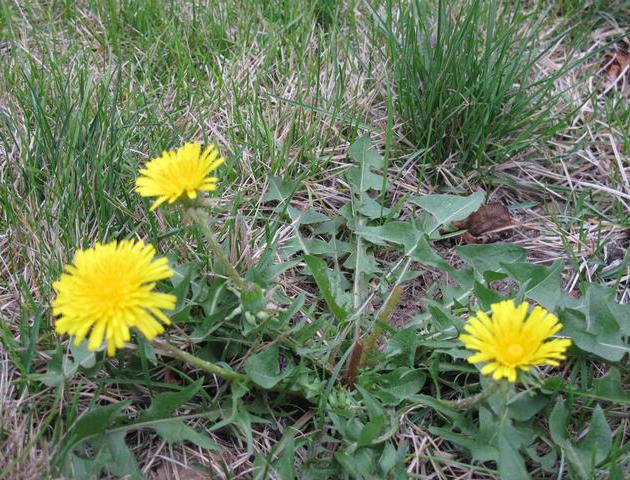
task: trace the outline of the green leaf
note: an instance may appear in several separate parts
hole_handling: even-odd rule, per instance
[[[79,364],[82,367],[88,369],[94,367],[96,363],[95,352],[88,350],[88,342],[85,340],[77,346],[72,342],[70,346],[70,350],[73,356],[75,362]]]
[[[412,369],[405,367],[401,367],[388,373],[379,375],[377,388],[372,394],[377,397],[387,404],[396,405],[414,395],[421,389],[425,382],[426,378],[426,374],[420,369]]]
[[[386,411],[384,407],[375,399],[371,396],[367,390],[358,383],[354,385],[355,387],[362,397],[363,403],[366,410],[370,419],[386,415]]]
[[[536,446],[535,444],[527,448],[527,453],[534,462],[538,463],[543,470],[548,473],[553,473],[557,470],[555,468],[558,456],[556,450],[550,450],[547,454],[543,455],[539,455],[536,450]]]
[[[587,326],[587,331],[591,332],[595,332],[597,326],[601,327],[600,330],[609,334],[620,332],[620,327],[611,309],[611,303],[613,303],[614,293],[610,288],[598,285],[591,284],[588,289],[586,295],[586,305],[588,309]]]
[[[112,461],[105,466],[110,473],[118,477],[126,477],[133,480],[142,480],[144,477],[138,466],[135,458],[125,441],[126,431],[117,431],[107,435],[105,442],[111,456]]]
[[[129,400],[101,407],[94,407],[88,412],[76,421],[76,422],[63,440],[59,452],[59,459],[65,462],[66,455],[72,452],[74,448],[87,439],[103,434],[103,433],[129,404]]]
[[[92,409],[79,419],[75,425],[69,438],[76,444],[78,442],[92,435],[100,433],[104,430],[119,416],[123,409],[129,405],[130,401],[124,401],[118,403]]]
[[[190,441],[201,447],[216,449],[216,444],[208,437],[187,426],[181,419],[172,416],[173,411],[184,403],[192,399],[203,384],[203,378],[179,391],[162,393],[153,399],[149,408],[142,413],[134,422],[124,425],[114,424],[120,413],[130,402],[123,402],[93,409],[77,421],[64,440],[58,456],[62,461],[83,442],[89,442],[96,452],[93,457],[81,460],[74,456],[70,465],[72,469],[92,472],[96,475],[104,468],[118,476],[130,475],[134,478],[143,478],[138,473],[135,461],[124,441],[126,431],[136,428],[153,428],[167,443]]]
[[[190,441],[203,448],[217,448],[216,444],[210,438],[203,434],[199,433],[187,425],[181,420],[176,417],[172,417],[173,411],[185,403],[193,399],[195,395],[203,386],[203,378],[176,392],[168,392],[162,393],[153,399],[150,406],[138,419],[136,423],[142,423],[146,426],[152,428],[165,440],[170,443],[174,443],[184,441]]]
[[[441,257],[433,250],[426,239],[424,231],[417,225],[411,222],[400,222],[392,221],[380,226],[358,226],[355,233],[368,241],[377,245],[381,245],[394,244],[403,246],[405,255],[410,256],[422,264],[435,267],[450,272],[454,272],[454,269]]]
[[[432,433],[469,451],[474,460],[479,462],[492,461],[497,461],[498,457],[498,451],[496,447],[490,444],[490,438],[482,437],[478,434],[470,435],[457,433],[448,428],[432,427],[428,430]]]
[[[618,369],[612,368],[610,372],[603,377],[593,380],[594,390],[573,389],[566,385],[564,378],[557,376],[550,376],[546,378],[542,385],[543,389],[550,391],[563,392],[575,396],[596,400],[612,402],[625,405],[630,404],[630,395],[627,394],[620,388],[621,382]]]
[[[468,435],[473,435],[477,433],[477,431],[473,426],[472,422],[463,414],[456,409],[440,400],[428,395],[420,394],[411,396],[409,400],[418,404],[429,407],[443,414],[449,418],[451,422],[451,428],[456,428],[461,430]]]
[[[435,251],[430,245],[427,239],[424,235],[420,235],[412,251],[408,249],[406,253],[419,262],[424,265],[431,266],[442,270],[454,276],[465,272],[456,270],[438,254]],[[461,283],[459,277],[454,279],[459,283]]]
[[[190,335],[191,339],[194,343],[198,343],[203,340],[216,328],[220,321],[229,315],[236,308],[236,304],[231,302],[226,306],[222,305],[221,301],[224,295],[226,284],[226,280],[219,280],[212,283],[209,287],[207,296],[201,305],[204,315],[202,323],[196,326]]]
[[[259,353],[255,354],[248,358],[244,366],[244,370],[254,383],[266,389],[271,389],[276,385],[290,373],[291,369],[285,369],[284,373],[280,372],[279,357],[279,350],[277,344],[270,348]]]
[[[94,459],[80,457],[75,454],[71,454],[69,459],[64,466],[62,472],[66,478],[89,479],[94,478],[98,478],[103,468],[103,464],[94,465]]]
[[[559,398],[554,406],[549,418],[549,430],[552,438],[555,443],[561,446],[565,444],[568,440],[567,434],[568,412],[565,403],[565,399]]]
[[[623,335],[621,327],[613,310],[615,306],[614,297],[614,293],[610,288],[598,285],[591,284],[586,292],[585,301],[585,306],[587,311],[585,331],[595,336],[601,347],[608,352],[605,358],[611,361],[620,361],[626,353],[630,352],[630,344],[627,339],[623,340]]]
[[[494,272],[506,272],[501,264],[507,264],[525,262],[527,259],[527,251],[523,248],[516,245],[505,243],[496,243],[492,244],[469,244],[460,246],[456,249],[459,256],[476,270],[481,273],[489,271]]]
[[[364,253],[359,256],[358,250],[350,254],[343,264],[343,267],[354,271],[361,274],[367,275],[371,275],[382,272],[377,263],[375,258],[371,255]]]
[[[173,312],[180,312],[184,306],[184,302],[188,294],[193,276],[195,272],[195,265],[191,263],[173,267],[175,274],[172,278],[171,281],[174,287],[171,293],[176,296],[176,305]]]
[[[514,443],[512,432],[513,429],[508,418],[501,422],[497,441],[498,445],[498,468],[500,477],[504,479],[523,480],[528,480],[531,478],[527,472],[524,461],[517,447]]]
[[[298,209],[291,206],[287,206],[287,212],[292,221],[297,223],[297,225],[308,225],[322,223],[330,220],[327,216],[310,208],[304,211]]]
[[[283,439],[285,444],[281,454],[278,459],[275,465],[279,480],[295,480],[294,463],[296,457],[295,448],[295,441],[292,432],[286,430]]]
[[[360,236],[366,240],[376,245],[386,245],[389,243],[404,246],[406,252],[415,247],[417,243],[423,234],[412,223],[406,222],[402,222],[392,221],[380,226],[358,226],[354,233]]]
[[[616,368],[611,368],[603,377],[593,380],[594,392],[598,397],[617,403],[630,404],[630,394],[623,389],[622,388],[622,383],[619,370]]]
[[[391,213],[390,209],[384,207],[366,193],[362,193],[360,197],[360,201],[357,208],[358,212],[368,218],[373,220],[385,217]]]
[[[602,462],[607,456],[612,446],[612,433],[606,420],[605,415],[600,405],[597,405],[592,413],[591,424],[588,433],[578,442],[576,446],[582,453],[582,457],[586,459],[595,458],[594,466]]]
[[[620,361],[628,350],[627,342],[624,341],[620,334],[619,330],[605,331],[604,326],[594,321],[587,321],[587,315],[577,310],[571,309],[563,309],[558,312],[559,318],[564,327],[562,331],[565,335],[569,336],[575,345],[585,352],[595,355],[612,362]]]
[[[524,296],[540,304],[546,308],[552,311],[558,306],[563,304],[563,294],[561,273],[564,267],[562,261],[558,261],[550,266],[537,265],[526,263],[521,263],[503,264],[503,268],[516,280],[522,285],[523,292]]]
[[[184,388],[176,392],[169,392],[161,393],[152,400],[149,408],[140,415],[138,421],[142,422],[165,418],[169,418],[175,409],[193,398],[203,385],[203,379],[200,379]]]
[[[241,304],[244,312],[255,314],[264,310],[267,306],[267,301],[263,289],[255,283],[251,282],[247,282],[247,283],[240,293]]]
[[[483,310],[489,310],[492,304],[497,303],[505,299],[500,293],[494,290],[479,282],[475,281],[473,291],[480,305]]]
[[[353,193],[358,194],[371,189],[380,191],[382,189],[384,180],[382,175],[372,172],[372,169],[383,169],[383,159],[374,148],[371,143],[369,136],[365,136],[356,140],[349,149],[349,155],[358,165],[350,168],[346,171],[346,177],[351,186]]]
[[[382,430],[385,425],[386,421],[386,416],[379,416],[370,420],[363,428],[358,436],[357,443],[359,447],[368,446],[377,439]]]
[[[176,443],[180,443],[184,441],[189,441],[202,448],[217,450],[219,449],[218,445],[207,436],[198,432],[192,428],[188,426],[181,420],[174,418],[172,419],[164,419],[153,424],[152,427],[165,441],[172,444]]]
[[[349,312],[338,303],[331,286],[329,269],[325,261],[321,258],[310,255],[305,255],[304,259],[323,297],[334,316],[339,320],[343,321],[348,316]]]
[[[379,466],[383,474],[387,474],[395,467],[399,460],[396,449],[391,443],[387,443],[384,447],[380,458],[379,459]]]
[[[58,346],[47,365],[45,373],[38,374],[34,373],[29,375],[29,378],[41,382],[47,386],[56,387],[62,385],[66,380],[71,378],[76,372],[79,366],[73,362],[64,354],[59,346]]]
[[[548,398],[541,394],[532,394],[532,392],[526,391],[517,394],[509,400],[507,407],[508,409],[509,417],[515,420],[523,422],[529,420],[546,406],[548,402]]]
[[[465,320],[452,314],[450,309],[432,300],[428,300],[426,303],[426,307],[431,316],[432,321],[432,325],[436,330],[440,332],[445,336],[452,337],[457,336],[458,332],[462,332],[466,322]]]
[[[583,480],[589,480],[595,466],[606,458],[612,446],[612,434],[600,405],[596,406],[593,413],[590,427],[588,432],[579,442],[575,443],[570,439],[567,429],[569,418],[569,413],[566,407],[564,399],[558,399],[549,418],[549,427],[552,440],[564,451],[569,462],[578,477]]]
[[[66,381],[72,379],[81,367],[85,369],[92,369],[96,364],[96,356],[95,352],[89,351],[87,347],[87,341],[85,340],[77,346],[71,341],[70,348],[71,355],[67,355],[59,348],[56,349],[51,359],[48,363],[46,372],[41,374],[29,374],[28,377],[41,382],[48,386],[57,386],[61,385]]]
[[[343,469],[352,476],[350,477],[358,480],[364,478],[362,474],[356,459],[349,455],[343,452],[337,451],[334,456],[336,461],[341,465]]]
[[[486,193],[482,191],[478,191],[466,197],[462,196],[439,194],[410,197],[409,201],[429,212],[435,217],[438,225],[445,225],[459,220],[463,220],[482,206]]]
[[[269,184],[268,189],[263,196],[261,200],[262,202],[277,201],[282,203],[288,200],[299,187],[299,185],[292,181],[287,181],[275,176],[271,176],[269,179]]]
[[[608,298],[611,298],[608,305],[612,313],[615,317],[621,331],[624,336],[630,336],[630,304],[621,304],[614,302],[614,293]]]
[[[125,442],[126,431],[118,431],[102,435],[92,440],[90,450],[94,453],[90,456],[85,456],[85,452],[81,451],[79,456],[73,452],[62,470],[66,478],[101,478],[104,470],[117,478],[123,478],[134,480],[142,480],[144,477],[141,472],[132,453]]]
[[[410,327],[408,328],[402,329],[394,334],[388,343],[385,352],[385,354],[388,359],[392,359],[395,357],[400,357],[401,366],[411,367],[413,366],[417,347],[417,327]]]
[[[296,239],[299,246],[295,251],[306,250],[310,255],[323,256],[337,259],[341,256],[351,252],[352,250],[349,243],[333,238],[329,241],[316,238],[306,238]]]

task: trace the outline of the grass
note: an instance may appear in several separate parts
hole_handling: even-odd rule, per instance
[[[437,6],[423,0],[415,0],[398,9],[397,2],[389,2],[383,16],[377,16],[392,72],[399,116],[405,122],[404,131],[418,153],[418,163],[434,167],[449,160],[461,172],[483,169],[521,154],[531,154],[536,145],[542,145],[567,125],[580,105],[574,105],[564,97],[570,96],[570,88],[558,91],[556,81],[578,67],[586,58],[574,58],[574,52],[568,50],[564,61],[552,71],[540,71],[537,63],[573,31],[547,34],[544,16],[549,12],[524,12],[507,2],[473,0],[466,2],[438,2]]]
[[[216,10],[193,6],[191,13],[180,3],[143,2],[140,9],[127,2],[94,4],[94,9],[82,9],[74,3],[45,7],[32,3],[24,17],[9,17],[9,22],[42,23],[29,33],[27,56],[14,47],[2,61],[6,72],[4,90],[12,92],[11,110],[2,115],[4,151],[18,151],[22,164],[10,170],[0,196],[12,223],[23,225],[11,242],[18,245],[34,237],[44,250],[55,244],[66,247],[99,238],[129,234],[149,219],[139,217],[139,201],[128,186],[139,162],[188,138],[215,139],[230,149],[234,166],[226,180],[262,178],[267,172],[299,174],[306,157],[315,160],[331,135],[326,117],[342,109],[344,88],[321,92],[320,77],[327,79],[333,72],[313,68],[299,82],[290,104],[283,100],[283,90],[271,89],[275,79],[263,72],[276,69],[274,76],[287,78],[289,71],[300,69],[312,51],[297,52],[288,63],[278,61],[287,49],[304,44],[313,49],[309,20],[317,12],[300,12],[295,4],[290,8],[274,3],[259,12],[256,3],[242,3],[237,11],[225,4],[217,19]],[[218,41],[217,26],[222,19],[242,36],[238,45],[228,40]],[[178,33],[190,13],[198,22],[190,38],[182,38]],[[61,52],[47,48],[52,37],[66,34],[68,46]],[[256,16],[269,30],[250,38],[257,25],[242,21]],[[325,59],[337,54],[334,37],[329,50],[317,52]],[[324,116],[324,122],[311,122],[316,107]],[[26,208],[34,216],[24,221],[17,220]],[[292,24],[285,32],[280,21]],[[325,157],[319,166],[327,168]],[[236,175],[236,166],[244,169]]]
[[[441,192],[467,194],[483,186],[492,199],[511,206],[515,223],[509,241],[526,247],[533,262],[545,265],[558,258],[568,261],[562,284],[574,295],[593,281],[615,287],[620,303],[630,302],[628,243],[630,191],[627,76],[615,85],[606,84],[604,51],[629,48],[623,36],[630,24],[623,2],[584,1],[530,2],[518,9],[506,2],[457,1],[364,2],[351,0],[142,1],[0,1],[0,446],[7,455],[0,462],[0,478],[48,478],[58,449],[78,418],[95,407],[131,399],[137,412],[161,393],[182,391],[194,383],[195,374],[170,359],[154,359],[147,344],[111,365],[100,360],[95,370],[79,366],[71,376],[50,319],[51,284],[75,250],[101,240],[139,236],[178,260],[213,264],[196,231],[184,233],[177,213],[147,214],[147,204],[132,191],[137,168],[155,155],[191,139],[218,143],[227,156],[215,212],[219,234],[242,269],[262,258],[269,243],[289,244],[294,234],[282,212],[260,198],[281,180],[300,187],[290,205],[299,208],[311,207],[332,217],[352,196],[342,173],[350,164],[347,147],[366,132],[384,157],[390,187],[378,198],[385,207],[400,203],[401,219],[412,218],[408,194]],[[357,426],[341,415],[331,420],[321,405],[313,410],[280,394],[238,398],[215,379],[195,393],[179,413],[189,414],[188,425],[204,429],[221,448],[216,452],[185,443],[166,444],[151,430],[136,426],[125,437],[144,475],[155,479],[189,475],[194,464],[209,478],[276,476],[296,455],[303,478],[341,477],[354,468],[351,459],[331,456],[352,444]],[[425,408],[418,399],[412,407],[396,410],[399,426],[391,438],[409,476],[500,478],[495,463],[474,461],[442,428],[445,414]],[[314,314],[321,306],[311,281],[292,268],[285,273],[282,291],[289,298],[305,292],[307,301],[300,314],[314,323],[292,333],[293,340],[304,347],[308,365],[330,361],[330,369],[316,367],[326,381],[349,347],[347,327]],[[210,359],[228,361],[234,368],[273,340],[237,324],[219,323],[207,342],[193,347]],[[464,396],[478,387],[474,368],[454,373],[450,368],[462,368],[429,342],[415,360],[433,380],[422,394]],[[615,448],[594,474],[602,479],[612,464],[627,465],[627,405],[607,402],[606,415],[615,435]],[[592,392],[594,381],[608,372],[609,364],[589,356],[573,361],[563,374],[578,391]],[[191,299],[174,336],[186,346],[202,306]],[[595,404],[574,399],[573,432],[586,432]],[[422,277],[408,286],[410,318],[420,309],[416,297],[432,294],[430,279]],[[212,426],[226,417],[232,401],[246,405],[242,418],[221,430]],[[58,388],[39,381],[56,364],[69,379]],[[384,247],[378,264],[392,269],[398,259]],[[313,346],[306,341],[317,334],[330,342]],[[349,404],[363,413],[364,405],[353,397]],[[440,253],[451,260],[454,252],[447,246]],[[384,463],[398,454],[381,451]],[[627,367],[620,365],[622,380],[627,381]],[[553,475],[538,469],[536,477]],[[443,278],[433,270],[431,280]]]

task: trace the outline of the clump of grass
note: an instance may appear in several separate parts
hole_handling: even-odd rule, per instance
[[[571,111],[557,112],[558,94],[553,81],[575,66],[576,62],[567,62],[554,72],[539,75],[536,64],[562,37],[550,39],[543,48],[539,42],[543,23],[529,19],[517,8],[494,1],[470,0],[456,5],[441,1],[436,4],[422,0],[414,0],[403,6],[394,6],[399,2],[389,2],[383,16],[375,13],[381,30],[386,36],[386,50],[390,63],[397,96],[396,104],[398,112],[404,121],[405,134],[416,147],[421,161],[434,166],[453,158],[460,170],[467,171],[494,164],[543,142],[557,132],[568,120]]]

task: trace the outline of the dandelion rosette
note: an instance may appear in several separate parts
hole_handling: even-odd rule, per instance
[[[160,322],[167,324],[172,323],[162,310],[172,310],[175,306],[176,296],[155,291],[156,282],[171,277],[174,272],[170,269],[166,258],[155,258],[155,248],[140,241],[125,240],[120,242],[114,241],[104,245],[96,243],[93,248],[76,251],[72,264],[66,265],[60,279],[53,284],[56,296],[52,304],[53,316],[57,317],[54,327],[58,333],[72,335],[76,346],[89,335],[88,349],[94,351],[100,348],[105,340],[108,355],[113,356],[116,350],[124,347],[124,342],[130,340],[130,328],[135,327],[150,341],[165,330]]]
[[[136,190],[142,197],[157,197],[151,207],[151,212],[166,202],[171,204],[180,199],[187,198],[193,200],[197,198],[199,192],[216,190],[218,178],[209,175],[224,162],[217,149],[213,144],[202,151],[200,143],[188,143],[174,151],[164,151],[161,156],[149,161],[144,168],[139,171],[140,175],[136,180]]]
[[[518,370],[527,371],[533,366],[542,365],[559,366],[558,360],[566,359],[565,353],[572,340],[561,338],[549,339],[563,327],[557,317],[541,307],[537,305],[528,316],[529,304],[525,302],[517,306],[513,300],[507,300],[491,305],[491,317],[479,310],[475,316],[470,318],[464,328],[466,332],[459,337],[467,349],[477,352],[467,359],[469,363],[488,362],[480,369],[483,375],[491,375],[496,380],[505,378],[512,382],[516,381]]]

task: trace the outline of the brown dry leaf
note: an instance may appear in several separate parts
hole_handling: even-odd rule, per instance
[[[486,233],[505,228],[512,224],[511,217],[507,208],[503,205],[499,203],[491,203],[481,207],[462,221],[453,222],[454,227],[460,229],[465,229],[468,233],[474,237],[478,237]]]
[[[168,370],[167,369],[164,375],[164,382],[170,384],[180,384],[180,382],[178,378],[172,371]]]
[[[613,85],[617,81],[621,73],[626,69],[626,73],[630,72],[630,54],[623,51],[615,51],[615,52],[605,54],[606,58],[605,77],[607,86]]]

